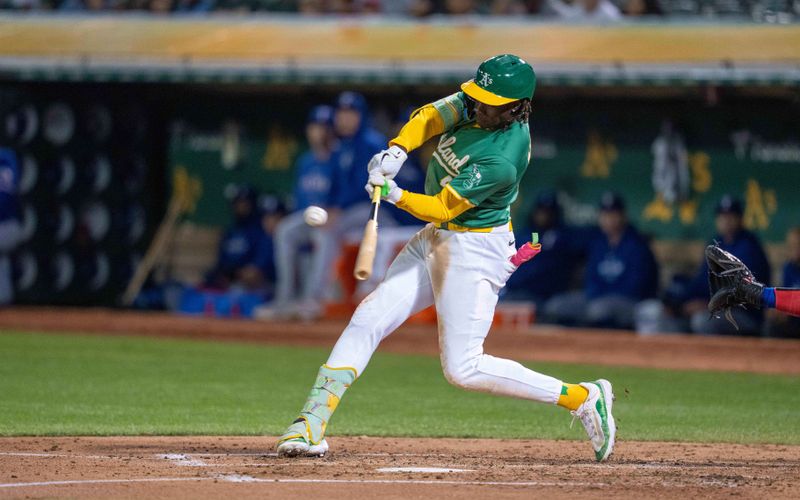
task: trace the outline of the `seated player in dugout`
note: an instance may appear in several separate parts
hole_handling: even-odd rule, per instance
[[[345,392],[363,372],[378,344],[413,314],[433,304],[437,309],[441,365],[446,379],[457,387],[564,407],[580,419],[587,432],[597,460],[605,460],[613,450],[616,427],[612,416],[613,390],[608,380],[571,384],[531,370],[514,361],[485,355],[482,344],[489,331],[500,290],[521,262],[532,257],[542,247],[526,243],[517,250],[511,228],[510,207],[517,195],[519,183],[530,161],[531,141],[528,120],[536,79],[531,65],[514,55],[499,55],[482,62],[475,77],[461,85],[462,90],[416,110],[396,138],[369,162],[368,194],[380,188],[384,199],[428,223],[409,242],[392,263],[379,287],[361,302],[319,373],[299,416],[280,438],[276,449],[281,456],[320,456],[329,449],[324,436],[329,420]],[[440,133],[440,140],[426,172],[425,194],[405,191],[393,180],[410,152]]]
[[[537,315],[542,313],[545,303],[554,296],[567,292],[574,279],[578,265],[583,259],[585,243],[580,231],[566,224],[562,216],[562,211],[556,191],[546,190],[538,194],[526,220],[514,226],[514,234],[521,239],[537,231],[543,250],[537,258],[514,273],[505,287],[505,293],[501,295],[501,300],[528,301],[535,302],[537,309]]]
[[[256,290],[262,286],[264,277],[259,266],[259,252],[264,234],[258,202],[258,194],[255,189],[248,185],[232,185],[226,191],[225,195],[229,199],[233,218],[232,222],[225,230],[220,240],[217,261],[212,269],[206,274],[204,286],[212,289],[225,290],[232,286],[239,286],[248,290]]]

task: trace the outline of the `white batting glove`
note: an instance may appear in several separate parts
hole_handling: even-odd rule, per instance
[[[393,204],[396,204],[400,199],[402,195],[402,189],[393,180],[386,178],[381,174],[377,173],[372,173],[369,178],[369,182],[365,185],[365,189],[371,197],[374,189],[376,188],[382,190],[382,199],[388,201]]]
[[[377,173],[382,174],[385,178],[390,180],[394,178],[407,158],[407,154],[404,150],[395,144],[390,147],[374,155],[368,164],[368,171],[370,174]]]

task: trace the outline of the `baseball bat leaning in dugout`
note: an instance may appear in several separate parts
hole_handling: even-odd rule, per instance
[[[372,197],[372,217],[367,221],[354,268],[354,277],[358,280],[363,281],[369,279],[372,273],[377,241],[377,220],[381,197],[381,186],[374,186]]]
[[[177,223],[186,209],[186,201],[179,196],[173,194],[168,207],[167,212],[154,237],[144,257],[137,267],[123,294],[122,301],[123,306],[131,306],[150,273],[160,261],[168,244],[175,234]]]

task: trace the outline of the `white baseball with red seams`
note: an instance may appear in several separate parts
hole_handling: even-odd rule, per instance
[[[310,226],[315,227],[323,225],[327,222],[328,218],[328,214],[326,210],[318,206],[313,205],[306,208],[303,213],[303,218],[306,224]]]

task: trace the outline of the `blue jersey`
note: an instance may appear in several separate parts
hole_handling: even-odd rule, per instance
[[[19,213],[18,186],[19,180],[19,166],[17,156],[13,150],[0,147],[0,222],[12,219],[19,219]]]
[[[538,231],[542,250],[534,259],[524,264],[512,274],[506,285],[509,291],[522,291],[527,292],[538,299],[546,299],[558,293],[566,291],[570,284],[578,257],[570,229],[559,225],[543,231],[536,228],[524,228],[520,231],[515,231],[517,243],[528,241],[532,232]]]
[[[257,257],[260,244],[264,233],[258,217],[253,217],[236,224],[226,230],[220,243],[217,269],[225,273],[231,273],[251,264],[257,264]]]
[[[786,262],[783,268],[782,273],[782,279],[781,286],[789,288],[800,288],[800,264],[795,263],[791,262]]]
[[[610,295],[619,295],[638,300],[655,297],[658,286],[658,266],[646,240],[630,225],[625,231],[619,244],[612,248],[604,234],[600,234],[593,240],[590,246],[586,272],[585,291],[589,299]]]
[[[367,166],[371,158],[386,147],[387,141],[386,137],[373,129],[365,128],[351,138],[341,138],[335,156],[335,166],[340,188],[336,192],[336,205],[343,209],[368,200],[364,191],[364,187],[368,181],[368,175]]]
[[[275,284],[276,276],[274,254],[274,246],[273,237],[265,232],[262,231],[256,250],[254,258],[254,263],[260,270],[266,282]]]
[[[307,151],[299,157],[296,163],[296,182],[294,192],[294,210],[302,210],[312,205],[325,207],[331,204],[332,193],[334,182],[334,167],[331,156],[325,160],[320,159],[311,151]]]
[[[726,243],[718,234],[713,241],[719,242],[721,248],[739,258],[753,273],[757,281],[766,284],[770,283],[770,266],[765,253],[757,237],[749,231],[743,229],[734,238],[732,242]],[[709,299],[708,272],[708,264],[704,258],[701,267],[689,285],[689,298]]]

